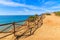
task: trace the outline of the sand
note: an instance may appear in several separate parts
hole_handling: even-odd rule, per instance
[[[31,36],[26,38],[21,39],[20,37],[20,40],[60,40],[60,17],[56,16],[46,16],[46,18],[44,20],[42,27],[36,30],[36,33],[35,31],[34,35]]]
[[[43,21],[43,25],[39,28],[37,29],[33,35],[26,37],[19,38],[19,40],[60,40],[60,17],[59,16],[55,16],[51,15],[50,16],[46,16],[46,17]],[[5,38],[1,39],[0,40],[14,40],[14,38],[15,38],[13,34]],[[0,36],[2,35],[4,34],[0,34]]]

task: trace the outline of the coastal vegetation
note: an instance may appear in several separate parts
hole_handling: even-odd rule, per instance
[[[60,16],[60,11],[56,11],[58,12],[53,12],[56,16]],[[51,13],[42,13],[46,15],[51,15]]]
[[[49,13],[44,13],[47,15],[52,15]]]
[[[48,15],[52,15],[49,13],[44,13],[44,14]]]
[[[28,18],[29,22],[33,22],[38,18],[38,14],[33,15],[35,16],[31,16]]]
[[[60,11],[56,12],[55,13],[54,11],[55,15],[60,16]]]

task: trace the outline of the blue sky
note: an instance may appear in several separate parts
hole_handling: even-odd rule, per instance
[[[48,12],[60,11],[60,0],[0,0],[0,15],[30,15],[39,14],[43,13]]]

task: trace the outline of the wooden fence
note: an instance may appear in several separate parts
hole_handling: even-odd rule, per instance
[[[0,27],[2,26],[6,27],[6,28],[3,29],[0,31],[0,33],[10,33],[10,34],[0,37],[1,40],[3,38],[8,36],[14,34],[15,37],[17,38],[15,40],[18,40],[19,38],[23,36],[29,36],[35,33],[34,33],[36,30],[37,29],[42,26],[43,23],[43,16],[41,16],[39,17],[39,20],[37,20],[37,22],[36,21],[34,23],[35,26],[34,27],[29,28],[29,24],[31,22],[27,21],[28,22],[28,25],[24,23],[23,23],[23,25],[21,25],[22,22],[25,22],[26,20],[23,21],[19,21],[19,22],[7,23],[7,24],[1,24]],[[19,31],[22,31],[21,35],[20,33],[17,35],[17,34]],[[7,28],[6,25],[9,25]],[[19,30],[16,29],[19,28]],[[22,30],[25,30],[25,31],[22,31]],[[26,27],[24,28],[25,25]],[[27,30],[25,30],[27,28]],[[8,29],[10,29],[9,31]],[[19,25],[17,26],[17,25]],[[41,25],[39,26],[39,25]],[[11,27],[13,27],[11,28]],[[6,31],[5,30],[6,30]],[[8,31],[7,31],[8,30]]]

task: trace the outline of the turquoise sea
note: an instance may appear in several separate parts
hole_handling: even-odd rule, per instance
[[[1,14],[0,19],[0,25],[3,24],[15,22],[26,20],[28,19],[30,15],[8,15],[2,16]],[[8,29],[6,29],[6,31],[12,28],[10,25],[6,25],[8,26],[0,26],[0,31],[8,27],[9,26],[11,27]],[[21,22],[22,25],[24,22]]]
[[[11,23],[12,22],[16,22],[20,21],[27,20],[30,15],[6,15],[4,16],[0,16],[0,24]]]

